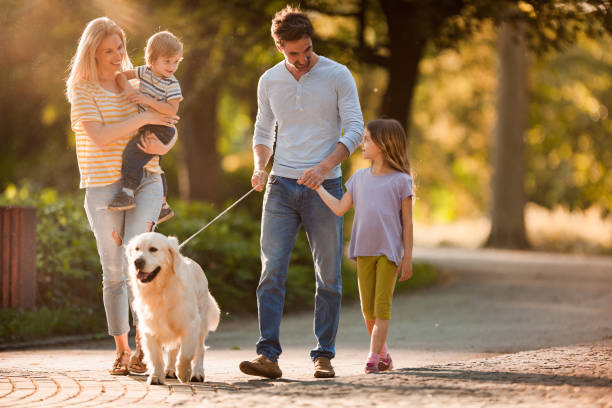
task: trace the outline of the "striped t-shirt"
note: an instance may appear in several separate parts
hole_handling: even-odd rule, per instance
[[[83,126],[83,122],[100,122],[104,124],[111,124],[123,121],[138,113],[137,105],[127,99],[124,92],[116,94],[105,89],[94,83],[84,80],[75,85],[71,106],[71,126],[75,133],[77,158],[80,174],[80,188],[97,187],[105,186],[120,180],[121,176],[122,153],[128,142],[137,133],[126,135],[101,148],[96,145],[87,134]],[[144,168],[157,174],[162,172],[159,166],[158,156],[154,156]]]
[[[136,75],[139,80],[139,91],[153,98],[157,101],[167,102],[173,99],[178,99],[182,100],[183,98],[179,83],[173,75],[167,78],[156,76],[147,65],[135,67]],[[146,108],[139,104],[140,111],[144,111]]]

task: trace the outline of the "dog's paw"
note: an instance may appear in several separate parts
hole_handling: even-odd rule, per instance
[[[165,384],[165,380],[162,376],[150,374],[147,380],[147,384],[152,385],[163,385]]]
[[[190,364],[189,363],[185,365],[183,365],[179,364],[177,368],[177,376],[180,382],[183,383],[188,383],[191,377],[191,373],[192,373]]]
[[[204,382],[204,374],[194,374],[193,376],[192,374],[190,381],[193,382]]]
[[[165,377],[168,378],[177,378],[176,373],[174,368],[170,369],[167,369],[165,373]]]

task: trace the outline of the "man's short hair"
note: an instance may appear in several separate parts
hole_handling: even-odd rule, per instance
[[[271,34],[277,46],[283,46],[285,41],[294,41],[299,40],[305,37],[312,37],[314,33],[314,29],[310,20],[301,9],[287,5],[286,7],[276,13],[272,21],[271,30]]]

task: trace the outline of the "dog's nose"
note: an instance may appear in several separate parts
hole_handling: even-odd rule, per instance
[[[134,262],[135,267],[138,269],[142,269],[145,265],[145,260],[141,258],[137,258]]]

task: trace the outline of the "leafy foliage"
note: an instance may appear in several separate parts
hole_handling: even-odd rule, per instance
[[[565,53],[549,56],[538,61],[531,75],[533,99],[530,108],[532,126],[526,136],[529,147],[529,170],[526,185],[527,193],[531,201],[549,208],[561,203],[571,209],[584,209],[595,206],[603,210],[605,216],[612,210],[612,174],[609,170],[612,166],[612,140],[609,136],[612,124],[609,113],[612,109],[612,97],[610,75],[612,71],[612,55],[609,51],[612,41],[607,37],[597,41],[583,38]]]
[[[0,205],[28,205],[37,207],[37,312],[9,310],[0,311],[0,341],[14,341],[54,335],[100,332],[106,328],[101,293],[101,271],[94,238],[90,230],[82,207],[83,195],[59,195],[55,190],[45,189],[38,192],[31,186],[17,187],[11,184],[0,197]],[[259,246],[261,204],[254,206],[250,203],[243,208],[233,209],[193,239],[182,249],[182,253],[198,262],[205,271],[211,288],[226,318],[234,314],[254,314],[257,310],[255,293],[261,270]],[[286,313],[312,308],[314,300],[314,272],[311,253],[305,235],[301,232],[293,252],[287,278]],[[207,202],[171,202],[177,216],[160,226],[160,233],[176,236],[181,242],[189,237],[219,213],[219,209]],[[343,264],[343,297],[348,301],[357,299],[358,295],[354,262],[344,259]],[[437,274],[431,267],[416,265],[415,278],[407,284],[401,283],[400,287],[410,288],[428,286],[436,282]]]
[[[63,307],[84,308],[97,312],[102,311],[100,268],[95,242],[83,210],[83,197],[79,195],[59,196],[55,190],[45,189],[36,194],[29,185],[17,188],[11,184],[0,198],[0,205],[29,205],[37,207],[37,252],[36,256],[37,278],[37,307],[61,308]]]
[[[18,342],[38,339],[53,336],[101,333],[105,330],[106,320],[102,310],[102,312],[86,308],[71,307],[53,308],[43,307],[35,311],[27,311],[12,309],[0,309],[0,342]]]
[[[257,309],[255,294],[261,271],[259,243],[260,235],[260,221],[249,214],[252,210],[240,208],[232,210],[191,240],[182,249],[182,253],[198,262],[205,271],[212,291],[220,304],[222,311],[230,313],[255,313]],[[312,256],[303,230],[299,235],[292,253],[286,282],[287,288],[285,304],[285,311],[295,311],[309,308],[313,305],[315,284]],[[215,217],[220,211],[208,203],[198,202],[187,203],[181,202],[172,202],[176,215],[172,221],[161,225],[159,231],[167,235],[174,235],[182,242]],[[357,297],[354,267],[350,261],[345,261],[343,266],[344,294],[348,299]]]

